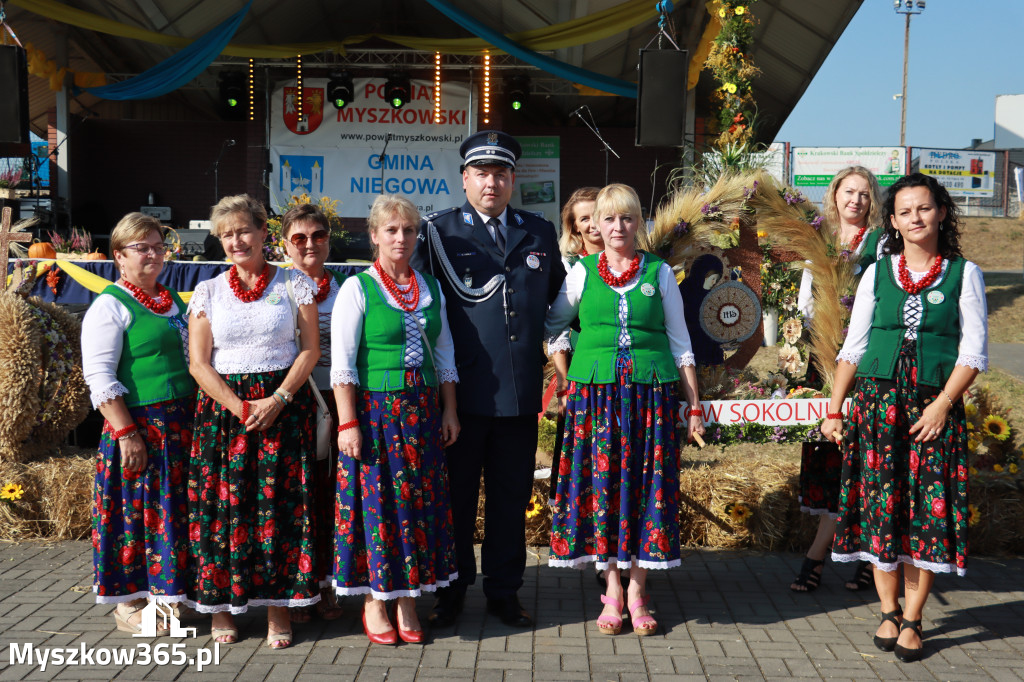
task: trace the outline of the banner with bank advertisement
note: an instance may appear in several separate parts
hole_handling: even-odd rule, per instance
[[[346,217],[366,217],[374,198],[382,192],[406,196],[423,214],[464,203],[460,169],[461,159],[458,149],[470,128],[470,87],[459,83],[443,83],[440,122],[435,123],[434,91],[432,81],[411,80],[410,101],[397,110],[384,100],[385,78],[354,78],[354,100],[341,110],[335,109],[326,96],[327,78],[304,78],[301,119],[295,80],[279,83],[272,94],[270,136],[271,202],[274,209],[284,206],[291,196],[306,193],[316,200],[325,195],[339,201],[337,214]]]
[[[558,228],[561,208],[559,179],[560,171],[560,138],[556,136],[524,136],[516,137],[522,148],[522,156],[516,165],[515,182],[511,205],[531,212],[540,214]]]
[[[829,184],[836,173],[846,167],[856,165],[864,166],[874,174],[882,188],[888,187],[908,172],[909,162],[907,147],[792,147],[792,166],[793,186],[801,191],[812,201],[820,203]]]
[[[931,175],[954,196],[994,197],[996,153],[992,152],[920,148],[918,158],[919,170],[922,174]]]

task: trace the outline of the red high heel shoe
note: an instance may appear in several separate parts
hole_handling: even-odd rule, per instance
[[[397,645],[397,638],[395,629],[392,629],[384,633],[377,634],[370,632],[367,626],[365,612],[365,610],[362,615],[362,622],[365,634],[372,643],[384,645]]]

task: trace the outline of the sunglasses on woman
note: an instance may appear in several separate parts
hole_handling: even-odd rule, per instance
[[[325,230],[320,229],[313,232],[309,237],[314,245],[320,245],[324,243],[329,236],[329,233]],[[294,233],[289,237],[289,241],[295,246],[301,248],[305,246],[307,241],[307,235],[304,233]]]

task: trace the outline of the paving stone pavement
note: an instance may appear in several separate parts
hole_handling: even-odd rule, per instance
[[[211,648],[208,620],[183,624],[198,627],[197,638],[134,639],[115,630],[110,606],[96,605],[91,590],[91,548],[87,542],[0,544],[0,680],[206,680],[279,681],[299,680],[420,681],[458,679],[488,681],[545,680],[562,681],[846,679],[851,680],[1024,680],[1024,559],[972,558],[967,578],[939,575],[926,610],[924,661],[903,665],[871,644],[878,617],[873,593],[850,593],[842,587],[853,566],[827,564],[821,589],[811,594],[796,594],[787,589],[801,563],[800,555],[746,551],[687,550],[680,568],[652,574],[649,592],[661,628],[656,636],[637,638],[626,623],[620,636],[601,636],[593,622],[600,612],[599,590],[591,569],[582,572],[547,567],[545,552],[531,554],[521,598],[538,622],[533,630],[510,629],[486,613],[479,588],[471,589],[464,612],[456,628],[434,631],[425,645],[370,646],[361,630],[358,599],[343,599],[344,615],[339,621],[295,625],[296,644],[281,652],[265,647],[265,609],[240,616],[241,642],[219,646],[219,661],[199,672],[195,665],[143,663],[99,665],[42,665],[11,660],[31,643],[39,655],[71,647],[115,650],[140,656],[143,646],[165,645],[164,654],[179,659],[173,645],[194,659],[199,648]],[[428,614],[432,599],[422,598],[419,607],[421,619]]]

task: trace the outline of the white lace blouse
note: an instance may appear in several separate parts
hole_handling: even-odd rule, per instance
[[[188,307],[189,315],[204,314],[209,320],[213,337],[211,364],[220,375],[276,371],[291,367],[299,352],[295,339],[296,319],[289,301],[286,283],[289,276],[292,280],[296,303],[300,305],[312,304],[316,286],[303,272],[275,267],[274,275],[260,299],[250,303],[243,302],[236,297],[228,282],[228,271],[197,285]]]
[[[84,316],[81,337],[82,358],[84,378],[90,390],[90,396],[93,407],[97,408],[119,396],[128,395],[128,390],[117,378],[117,370],[123,348],[124,333],[133,318],[127,307],[112,295],[102,295],[97,297]],[[171,308],[160,317],[170,317],[178,313],[177,305],[172,301]],[[182,338],[186,360],[188,356],[187,329]],[[132,293],[117,283],[126,293]]]
[[[663,262],[658,271],[658,282],[665,318],[665,325],[670,349],[677,367],[695,366],[695,358],[685,321],[683,303],[671,266]],[[545,323],[545,331],[549,345],[549,353],[559,349],[555,346],[559,337],[577,315],[588,271],[581,262],[577,262],[569,272],[555,300],[549,309]],[[624,294],[637,286],[644,266],[642,262],[640,270],[625,286],[612,288],[620,295],[618,313],[620,327],[619,348],[630,347],[631,341],[628,326],[628,303]],[[612,274],[618,276],[623,274],[610,268]]]
[[[340,291],[340,286],[335,277],[330,276],[330,290],[324,301],[317,303],[321,354],[312,372],[313,379],[318,388],[322,390],[329,390],[331,386],[330,381],[331,353],[331,322],[333,310],[337,296]]]
[[[965,264],[959,305],[960,325],[960,337],[959,352],[956,365],[974,368],[984,372],[988,369],[987,346],[987,308],[983,276],[979,267],[968,260]],[[876,301],[874,287],[877,268],[873,263],[865,271],[857,290],[848,333],[844,345],[836,358],[857,365],[866,351]],[[916,339],[922,310],[921,295],[910,295],[905,303],[903,317],[906,326],[905,339]],[[910,271],[911,279],[916,282],[921,280],[927,273]],[[943,269],[937,282],[941,282],[948,272],[948,261],[943,261]],[[899,255],[890,256],[894,272],[898,266]]]
[[[330,382],[332,386],[347,384],[359,385],[357,360],[366,308],[366,301],[362,286],[357,277],[352,276],[345,280],[335,301],[331,324],[331,359]],[[365,271],[378,282],[389,306],[403,313],[407,343],[403,359],[406,367],[422,367],[427,348],[421,341],[420,325],[425,325],[425,320],[420,316],[418,325],[413,313],[406,312],[400,308],[392,295],[384,288],[374,267]],[[441,329],[433,348],[434,365],[439,383],[460,381],[455,367],[454,346],[447,318],[444,294],[439,292]],[[429,307],[433,301],[430,291],[421,274],[414,271],[419,287],[420,297],[416,312]]]

